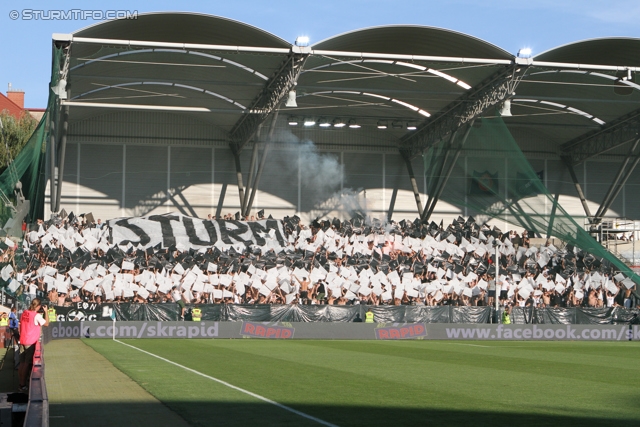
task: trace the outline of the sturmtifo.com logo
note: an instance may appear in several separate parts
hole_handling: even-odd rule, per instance
[[[46,10],[24,9],[20,11],[14,9],[8,13],[11,20],[41,20],[45,21],[54,20],[93,20],[100,21],[105,20],[128,19],[138,19],[138,11],[122,10],[87,10],[81,9],[59,10]]]

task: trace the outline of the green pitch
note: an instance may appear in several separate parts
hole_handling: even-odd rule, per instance
[[[93,339],[85,342],[191,425],[251,426],[255,425],[320,426],[319,420],[339,426],[391,426],[458,425],[468,427],[483,426],[640,425],[640,347],[638,343],[528,342],[358,341],[273,341],[249,339],[229,340],[121,340],[128,344],[196,371],[189,371],[117,342]],[[220,380],[317,419],[307,418],[203,376],[198,373]]]

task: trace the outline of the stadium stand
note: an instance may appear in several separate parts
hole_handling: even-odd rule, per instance
[[[102,303],[160,303],[182,301],[188,304],[232,304],[427,305],[480,306],[493,305],[495,293],[496,248],[498,252],[498,296],[501,304],[523,307],[637,307],[636,284],[608,262],[569,244],[556,246],[543,239],[532,239],[544,243],[532,246],[528,232],[518,233],[478,224],[471,218],[458,218],[448,225],[405,221],[386,223],[361,217],[346,221],[317,219],[307,227],[296,217],[250,221],[196,219],[176,214],[152,217],[113,220],[102,227],[71,214],[63,219],[42,222],[25,237],[21,256],[7,246],[5,256],[13,257],[17,267],[5,266],[0,273],[10,289],[34,296],[46,294],[54,306],[69,306],[79,302]],[[207,242],[199,237],[193,224],[206,224],[220,238]],[[126,234],[134,223],[141,241],[130,241]],[[163,232],[153,235],[152,229],[163,223]],[[155,241],[173,239],[173,244],[166,246]]]

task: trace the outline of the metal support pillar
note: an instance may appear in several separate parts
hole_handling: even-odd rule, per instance
[[[423,213],[423,210],[419,191],[417,183],[414,172],[412,166],[411,161],[408,156],[402,154],[402,158],[404,159],[410,179],[412,189],[417,206],[419,217],[422,217]],[[397,193],[394,189],[394,197],[396,193]],[[393,201],[395,204],[395,197]]]
[[[50,166],[50,207],[52,212],[57,212],[55,208],[56,186],[56,149],[55,116],[56,115],[52,114],[49,131],[49,136]]]
[[[249,215],[249,213],[252,207],[261,177],[264,167],[268,153],[270,144],[267,142],[265,145],[258,169],[253,187],[251,190],[251,194],[248,205],[247,204],[245,215]]]
[[[501,283],[500,286],[498,281],[499,275],[499,268],[500,264],[499,259],[500,255],[499,250],[499,245],[494,240],[495,248],[495,275],[494,279],[495,285],[495,295],[494,299],[496,316],[496,323],[501,323],[499,311],[499,297],[501,290]]]
[[[62,185],[64,173],[64,169],[66,150],[67,136],[68,130],[69,108],[68,106],[63,106],[63,121],[61,131],[59,147],[58,166],[58,177],[56,189],[55,206],[54,211],[60,211],[60,206]]]
[[[243,180],[241,168],[241,164],[239,154],[239,152],[233,152],[235,161],[236,172],[238,185],[239,200],[241,209],[243,205],[244,199],[244,193]]]
[[[457,148],[454,156],[445,175],[441,179],[436,193],[431,201],[431,206],[425,206],[424,216],[422,219],[423,224],[429,220],[434,210],[436,205],[439,200],[456,163],[473,126],[475,119],[474,119],[467,125],[467,129]],[[457,129],[452,136],[450,145],[451,147],[457,134]]]
[[[431,216],[430,212],[427,216],[428,211],[433,204],[437,204],[437,194],[443,178],[442,172],[443,174],[444,167],[449,158],[450,150],[457,134],[457,129],[451,135],[445,148],[444,159],[437,164],[437,170],[435,174],[432,174],[433,180],[431,180],[428,192],[426,204],[420,217],[422,220],[426,215],[427,219]],[[434,158],[432,164],[436,161]]]
[[[547,238],[548,240],[551,236],[551,232],[552,233],[555,216],[558,204],[560,192],[558,191],[555,196],[549,220],[547,231]]]
[[[252,208],[259,184],[266,160],[268,153],[271,141],[272,141],[276,123],[278,118],[279,111],[277,109],[273,116],[272,123],[271,121],[268,137],[264,147],[262,156],[254,179],[252,183],[251,194],[249,201],[245,208],[245,215],[248,216]]]
[[[566,157],[562,157],[562,158],[570,174],[572,180],[574,184],[582,205],[585,213],[588,218],[592,217],[590,210],[587,203],[586,198],[583,192],[570,159],[570,158]]]
[[[249,193],[248,189],[251,188],[254,176],[254,172],[256,160],[258,152],[258,142],[254,140],[254,145],[253,147],[249,170],[247,184],[247,190],[244,195],[243,201],[241,207],[241,212],[244,214],[248,201],[249,197]]]
[[[228,185],[225,181],[222,186],[220,193],[215,215],[216,218],[219,219],[222,217],[222,210],[224,203],[227,187]]]
[[[617,197],[629,178],[633,172],[635,168],[640,161],[640,154],[636,156],[634,161],[630,167],[625,173],[621,181],[617,186],[611,195],[606,204],[602,205],[599,210],[596,214],[596,220],[599,222],[606,213]]]
[[[620,186],[618,185],[623,177],[625,182],[628,177],[635,167],[636,162],[626,174],[624,174],[629,163],[634,157],[636,149],[640,143],[640,137],[632,145],[628,154],[620,167],[618,172],[606,194],[595,216],[596,221],[598,221],[602,218],[617,196],[624,185],[624,181]]]
[[[391,197],[389,206],[387,214],[387,222],[391,222],[395,206],[398,190],[398,186],[396,186],[393,190]]]

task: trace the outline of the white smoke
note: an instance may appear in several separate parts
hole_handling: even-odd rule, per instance
[[[311,216],[320,218],[334,216],[344,219],[350,219],[357,216],[369,221],[369,212],[364,195],[364,191],[357,191],[350,189],[345,189],[336,192],[321,202],[315,205],[313,210],[310,212]]]
[[[341,185],[344,173],[343,168],[338,159],[332,155],[319,153],[312,141],[306,140],[298,143],[297,145],[299,156],[299,167],[301,171],[301,179],[302,191],[314,195],[314,203],[325,199],[335,192]]]
[[[366,190],[360,189],[356,190],[349,188],[341,189],[344,175],[344,168],[336,154],[319,152],[312,140],[301,140],[289,130],[277,130],[272,139],[292,154],[286,157],[286,161],[281,162],[277,165],[294,180],[297,175],[299,167],[302,198],[311,205],[308,213],[314,218],[336,216],[342,219],[349,219],[355,216],[360,216],[368,222],[370,218],[370,210],[367,205],[366,198]]]

